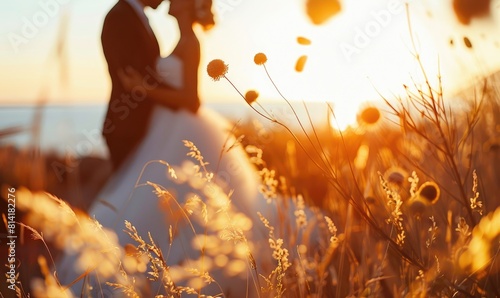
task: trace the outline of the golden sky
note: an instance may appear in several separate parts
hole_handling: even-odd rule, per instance
[[[220,58],[230,65],[228,76],[244,93],[249,89],[259,90],[262,98],[274,99],[278,98],[262,68],[253,64],[253,55],[258,52],[265,52],[269,59],[267,67],[282,92],[292,100],[329,101],[340,107],[357,107],[361,102],[377,100],[377,90],[391,94],[399,92],[403,83],[407,83],[418,69],[412,56],[404,0],[343,0],[342,12],[321,26],[313,25],[304,12],[305,0],[214,0],[214,11],[217,17],[217,26],[209,32],[199,32],[203,53],[200,75],[200,92],[205,102],[227,102],[239,100],[236,93],[227,82],[212,82],[205,73],[205,66],[211,59]],[[100,45],[100,32],[104,16],[116,0],[13,0],[0,3],[2,28],[0,32],[0,61],[2,69],[0,77],[0,103],[32,103],[41,98],[53,103],[103,103],[107,102],[110,85]],[[488,73],[498,68],[500,59],[498,42],[499,9],[494,9],[491,18],[472,21],[470,26],[459,25],[450,8],[450,0],[435,5],[432,1],[409,1],[411,18],[417,46],[431,75],[436,74],[439,64],[445,83],[451,87],[471,81],[475,75]],[[161,44],[163,55],[168,55],[178,37],[173,19],[166,14],[167,5],[163,4],[157,11],[146,11]],[[307,55],[308,59],[303,72],[294,72],[296,59],[302,55]],[[58,36],[64,36],[63,55],[55,56]],[[311,39],[311,46],[300,45],[296,40],[299,35]],[[474,46],[473,50],[466,47],[463,41],[464,36],[470,37]]]

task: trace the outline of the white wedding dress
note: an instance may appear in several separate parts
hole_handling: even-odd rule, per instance
[[[246,217],[251,220],[242,220],[241,229],[249,240],[256,243],[257,239],[264,240],[264,247],[269,245],[265,241],[267,232],[260,222],[257,216],[258,211],[270,210],[264,199],[258,194],[258,177],[241,145],[228,150],[236,142],[231,132],[232,124],[214,111],[203,107],[195,114],[183,110],[174,111],[158,106],[154,109],[150,122],[148,132],[142,143],[121,168],[111,179],[101,192],[89,210],[89,215],[97,220],[102,226],[115,232],[122,248],[129,244],[138,245],[125,231],[125,220],[130,222],[145,241],[149,242],[148,232],[163,252],[167,265],[172,266],[171,274],[176,285],[184,285],[195,286],[180,276],[190,275],[181,269],[203,269],[198,266],[201,256],[199,247],[193,249],[194,239],[200,235],[205,235],[206,246],[240,245],[231,240],[221,244],[221,231],[211,230],[212,221],[205,224],[194,221],[189,223],[185,205],[187,196],[196,192],[203,202],[210,195],[202,180],[193,173],[199,163],[193,157],[187,156],[189,149],[184,145],[183,140],[191,141],[199,150],[204,161],[210,163],[205,167],[216,176],[212,179],[227,194],[232,193],[230,197],[231,205],[237,218]],[[209,262],[210,274],[218,283],[195,285],[203,288],[202,293],[215,295],[223,291],[233,297],[244,297],[249,293],[255,293],[255,284],[247,256],[243,257],[247,268],[232,274],[220,267],[241,266],[242,262],[231,263],[230,250],[223,252],[230,260],[217,256]],[[71,283],[83,272],[83,268],[75,268],[75,262],[80,256],[74,253],[65,255],[57,265],[58,275],[63,285]],[[182,84],[172,73],[179,73],[179,61],[163,58],[159,63],[159,72],[173,87]],[[146,182],[158,184],[175,197],[175,201],[160,200],[154,192],[154,187]],[[91,284],[102,293],[105,281],[97,276]],[[161,283],[157,282],[151,285],[153,294],[164,293]],[[71,288],[77,296],[81,293],[82,280]],[[175,171],[177,179],[172,178],[166,165],[160,160],[168,163]],[[119,297],[121,292],[113,289],[114,297]],[[175,232],[170,242],[170,226]],[[174,270],[177,264],[181,270]],[[269,253],[265,259],[271,259]],[[112,292],[110,288],[104,291]],[[115,275],[119,275],[118,268]]]

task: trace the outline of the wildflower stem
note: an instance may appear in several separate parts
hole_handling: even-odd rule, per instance
[[[33,237],[36,239],[41,240],[48,254],[55,272],[57,273],[56,265],[54,259],[50,250],[44,238],[43,239],[43,234],[39,232],[35,229],[25,224],[20,222],[16,222],[16,224],[17,224],[23,228],[25,228],[29,230],[33,233]],[[62,285],[60,283],[58,278],[55,279],[59,286],[62,287]]]
[[[297,137],[290,128],[278,120],[270,116],[265,115],[250,104],[247,103],[251,109],[252,109],[258,114],[262,117],[273,123],[277,124],[285,129],[293,138],[299,145],[306,154],[311,161],[323,172],[329,177],[336,178],[331,176],[333,175],[327,171],[317,163],[317,161],[311,157],[311,156]],[[238,93],[243,99],[245,99],[244,95],[240,92],[238,88],[225,76],[224,77]]]
[[[459,189],[460,195],[462,199],[462,203],[466,209],[470,220],[473,226],[477,225],[474,217],[473,212],[468,201],[468,197],[464,188],[464,183],[456,162],[454,156],[453,133],[451,130],[451,123],[453,120],[448,118],[448,113],[444,105],[443,96],[442,84],[440,84],[440,90],[436,93],[432,88],[422,61],[416,47],[413,30],[412,29],[408,3],[406,5],[406,13],[408,17],[408,25],[410,37],[415,58],[420,68],[425,81],[425,86],[427,87],[429,94],[425,95],[421,89],[417,88],[419,92],[419,96],[413,97],[417,102],[422,104],[425,111],[431,114],[432,118],[431,120],[438,132],[440,137],[444,144],[441,146],[435,143],[434,147],[444,152],[446,157],[447,162],[451,168],[453,178],[457,184]],[[420,133],[426,140],[430,140],[426,133]],[[443,121],[448,131],[445,133],[441,119]],[[439,82],[441,82],[440,75],[439,77]],[[410,94],[410,99],[413,98]],[[417,128],[415,131],[419,132]]]
[[[268,120],[281,126],[288,132],[299,145],[316,167],[322,171],[326,175],[328,183],[341,193],[343,198],[344,198],[351,204],[352,204],[358,214],[382,237],[387,240],[400,255],[403,259],[412,264],[420,269],[424,269],[423,265],[418,261],[414,259],[398,246],[396,242],[387,235],[376,223],[372,218],[370,213],[365,213],[361,207],[357,203],[352,196],[338,181],[332,174],[319,165],[311,156],[297,137],[289,127],[277,120],[266,116],[257,110],[252,105],[248,104],[252,109],[261,116]],[[244,100],[243,94],[226,78],[233,87]]]
[[[318,139],[318,144],[320,148],[320,150],[317,149],[315,144],[311,139],[309,135],[305,129],[302,122],[298,116],[298,115],[293,106],[290,102],[281,92],[270,75],[265,64],[262,64],[266,73],[267,76],[274,87],[278,93],[291,109],[302,131],[314,149],[315,152],[319,157],[323,163],[328,169],[329,165],[331,168],[331,164],[328,159],[324,152],[320,143]],[[329,169],[333,172],[331,173],[334,177],[334,173],[332,169]],[[313,128],[314,130],[314,126],[312,126]]]

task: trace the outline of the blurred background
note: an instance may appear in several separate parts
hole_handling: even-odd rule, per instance
[[[244,119],[257,116],[226,81],[213,82],[206,74],[205,65],[214,58],[223,59],[229,66],[228,77],[242,93],[253,88],[261,94],[257,101],[293,128],[295,119],[267,77],[263,68],[253,63],[255,53],[264,52],[268,58],[266,65],[272,78],[283,94],[296,105],[299,116],[304,122],[309,122],[301,103],[306,102],[314,122],[328,121],[325,101],[332,105],[336,115],[335,128],[343,129],[356,126],[356,116],[361,108],[368,105],[383,106],[382,96],[392,100],[403,94],[403,86],[423,81],[422,71],[414,56],[417,51],[432,86],[441,77],[446,99],[453,108],[460,109],[458,104],[461,92],[487,77],[496,76],[495,85],[500,81],[500,0],[213,0],[213,11],[216,17],[216,26],[208,32],[196,28],[202,47],[199,92],[204,103],[234,121],[240,120],[248,142],[262,145],[267,158],[280,172],[292,176],[291,185],[318,204],[330,194],[322,173],[312,165],[286,133],[264,128]],[[33,190],[43,190],[69,201],[75,207],[85,210],[110,173],[106,148],[101,136],[101,127],[111,87],[106,64],[101,48],[100,37],[104,17],[117,0],[1,0],[0,8],[0,185],[25,186]],[[331,137],[336,131],[328,125],[325,148],[340,165],[364,154],[364,165],[358,167],[367,170],[367,191],[371,189],[369,179],[377,176],[367,164],[379,162],[376,150],[397,145],[395,132],[379,138],[377,134],[351,133],[345,142]],[[168,1],[155,10],[146,11],[160,44],[163,57],[171,52],[179,38],[174,19],[167,14]],[[493,142],[487,144],[494,159],[483,158],[483,182],[493,181],[491,193],[498,193],[497,172],[491,166],[499,159],[497,137],[500,131],[498,110],[489,109],[490,117],[481,125],[484,140],[492,137]],[[36,264],[36,255],[33,248],[26,244],[19,253],[27,264]],[[40,273],[26,264],[21,277],[26,279]],[[431,151],[421,145],[413,145],[424,156]],[[339,154],[339,144],[346,146],[346,155]],[[433,171],[436,163],[425,164]]]
[[[341,129],[353,124],[360,104],[380,101],[380,93],[390,98],[401,94],[403,84],[410,84],[420,70],[412,54],[412,42],[416,45],[430,78],[435,79],[440,71],[449,99],[458,91],[478,79],[496,72],[500,68],[499,0],[468,1],[464,0],[428,1],[370,0],[214,0],[213,5],[217,26],[207,32],[197,30],[204,50],[200,70],[200,92],[203,102],[223,113],[237,119],[252,113],[227,82],[212,82],[205,72],[205,66],[211,59],[220,58],[230,65],[228,76],[242,92],[255,88],[260,94],[259,101],[279,106],[280,100],[261,67],[254,65],[253,57],[256,52],[265,52],[269,59],[267,66],[273,79],[287,98],[293,101],[313,103],[331,102],[335,108]],[[65,152],[88,133],[98,135],[110,90],[110,82],[100,44],[100,33],[104,17],[116,0],[26,0],[22,1],[1,1],[0,6],[0,63],[2,71],[0,75],[0,125],[5,135],[32,124],[36,113],[35,106],[44,103],[43,116],[39,120],[40,146]],[[156,11],[148,10],[147,14],[160,43],[162,55],[168,55],[175,45],[179,37],[174,19],[167,14],[169,2],[165,2]],[[1,143],[14,143],[23,147],[33,140],[32,136],[22,133],[0,139]],[[296,62],[302,56],[308,57],[301,71],[296,71]],[[105,156],[105,149],[101,145],[92,147],[92,152]],[[299,43],[297,37],[304,37],[310,44]],[[320,104],[317,111],[324,109],[324,105]]]

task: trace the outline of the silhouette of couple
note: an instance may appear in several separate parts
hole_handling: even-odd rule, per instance
[[[160,57],[159,45],[144,13],[145,6],[156,9],[163,0],[119,0],[106,16],[102,32],[102,44],[112,83],[111,96],[103,127],[103,134],[107,142],[114,169],[113,175],[101,191],[89,210],[89,215],[96,218],[102,226],[115,232],[121,247],[138,244],[125,233],[125,220],[132,222],[142,239],[149,239],[148,232],[166,256],[169,266],[181,265],[200,258],[200,248],[192,248],[195,235],[207,235],[207,227],[187,222],[184,207],[188,194],[197,193],[202,197],[209,196],[193,184],[189,177],[195,168],[187,154],[189,149],[183,144],[183,140],[192,141],[208,163],[203,166],[215,173],[217,184],[226,194],[231,193],[231,204],[238,212],[252,216],[251,220],[255,225],[259,221],[256,214],[265,200],[259,197],[256,173],[242,148],[238,146],[227,152],[227,148],[236,142],[231,133],[232,125],[218,114],[201,106],[197,91],[200,56],[200,45],[193,29],[197,23],[207,29],[215,24],[211,9],[211,0],[170,0],[169,14],[177,19],[180,35],[179,43],[168,57]],[[63,284],[70,284],[88,269],[90,277],[73,284],[74,293],[79,294],[83,282],[89,282],[96,291],[106,286],[103,277],[91,270],[94,263],[83,269],[78,254],[66,253],[56,267]],[[255,288],[248,272],[252,270],[248,265],[239,278],[228,278],[223,268],[210,270],[210,275],[219,282],[204,285],[202,292],[214,295],[223,291],[243,298]],[[174,197],[176,204],[159,199],[148,182],[157,184]],[[161,280],[150,285],[150,293],[162,293],[165,285]],[[169,178],[167,166],[158,160],[166,161],[175,169],[180,181]],[[173,228],[173,241],[168,233]],[[175,283],[182,285],[181,277]]]
[[[177,19],[181,36],[177,45],[170,57],[160,58],[160,51],[158,43],[144,12],[144,7],[156,8],[164,1],[158,0],[122,0],[117,3],[108,14],[104,23],[102,34],[102,44],[112,83],[111,97],[103,128],[103,134],[107,142],[112,162],[115,170],[119,168],[143,140],[148,131],[148,127],[155,106],[162,106],[174,110],[186,110],[196,113],[200,106],[197,90],[198,67],[200,59],[200,46],[193,29],[193,23],[200,23],[206,27],[214,24],[210,9],[210,1],[180,0],[171,1],[169,13]],[[167,68],[160,72],[158,66]]]

